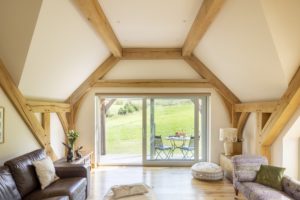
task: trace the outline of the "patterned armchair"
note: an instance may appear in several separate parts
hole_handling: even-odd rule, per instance
[[[262,164],[266,165],[268,162],[265,157],[257,156],[251,156],[240,155],[232,157],[233,167],[233,185],[237,196],[240,191],[248,200],[286,200],[293,199],[300,200],[300,182],[296,181],[289,177],[285,176],[282,181],[283,191],[278,191],[274,189],[260,184],[255,182],[257,172]]]

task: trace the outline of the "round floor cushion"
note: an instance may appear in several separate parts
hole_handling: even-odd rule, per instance
[[[195,164],[194,164],[191,169],[192,169],[192,174],[194,178],[201,180],[207,180],[211,181],[223,179],[223,172],[222,168],[218,165],[214,163],[206,162],[200,162]]]

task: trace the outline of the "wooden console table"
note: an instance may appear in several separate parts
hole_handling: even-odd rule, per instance
[[[74,160],[71,162],[67,162],[67,161],[65,157],[60,159],[56,161],[55,160],[55,165],[57,166],[62,165],[66,166],[67,165],[82,164],[90,168],[91,170],[91,157],[93,153],[94,152],[82,152],[82,157],[80,159]]]
[[[233,165],[231,159],[234,156],[225,156],[223,152],[221,155],[220,153],[220,165],[222,168],[224,172],[224,176],[232,182],[233,170]]]

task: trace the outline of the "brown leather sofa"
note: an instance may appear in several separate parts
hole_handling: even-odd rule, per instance
[[[39,160],[45,158],[46,154],[44,150],[39,149],[8,161],[4,165],[0,167],[0,200],[52,200],[85,200],[88,195],[88,187],[87,187],[89,180],[90,169],[83,165],[75,165],[64,167],[65,166],[56,167],[56,173],[61,178],[43,190],[40,189],[40,186],[32,161]]]

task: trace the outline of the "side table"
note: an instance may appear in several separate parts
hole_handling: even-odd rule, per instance
[[[65,165],[63,166],[67,165],[82,164],[90,168],[91,170],[91,157],[93,153],[94,152],[82,152],[82,157],[80,159],[74,160],[71,162],[67,162],[67,159],[65,157],[60,159],[56,161],[55,160],[55,165]]]
[[[233,170],[233,165],[231,159],[234,156],[225,156],[223,152],[221,155],[220,153],[220,165],[222,168],[224,172],[224,176],[232,182]]]

